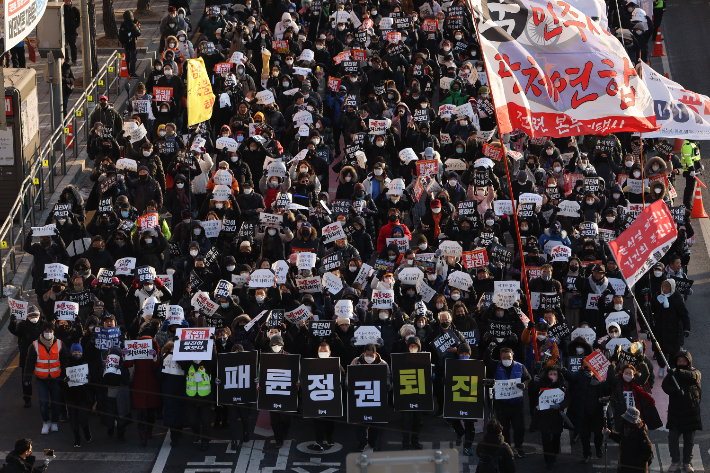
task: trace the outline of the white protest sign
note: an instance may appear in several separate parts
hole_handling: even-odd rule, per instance
[[[422,300],[429,304],[432,298],[437,292],[432,288],[425,282],[423,278],[418,281],[416,287],[417,293],[421,296]]]
[[[505,309],[511,308],[515,303],[517,299],[516,295],[511,293],[497,292],[493,294],[492,301],[493,304],[500,308]]]
[[[543,198],[542,199],[542,195],[529,193],[524,193],[519,196],[519,204],[529,203],[533,203],[536,205],[536,209],[539,209],[541,207]]]
[[[149,353],[153,348],[153,339],[146,339],[144,340],[133,340],[125,342],[125,347],[128,351],[124,358],[126,360],[152,360],[154,356]]]
[[[16,300],[8,297],[8,304],[11,311],[11,316],[14,316],[16,320],[26,320],[27,316],[28,307],[29,303],[26,301]]]
[[[624,295],[626,290],[626,284],[622,279],[618,278],[608,278],[609,283],[612,287],[613,288],[616,295]]]
[[[373,308],[391,309],[394,301],[394,290],[373,290],[371,297],[372,305]]]
[[[296,127],[305,124],[313,124],[313,117],[312,113],[306,110],[302,110],[297,113],[293,115],[293,121]]]
[[[353,305],[351,300],[347,299],[342,299],[337,301],[334,308],[335,314],[336,319],[352,318],[353,312]]]
[[[48,236],[52,236],[56,234],[56,224],[51,224],[41,227],[32,227],[33,236],[37,237]]]
[[[213,338],[215,327],[203,327],[201,328],[178,328],[176,332],[177,339],[174,346],[173,359],[177,361],[186,360],[212,360],[214,342]]]
[[[324,239],[325,237],[324,243],[329,243],[334,241],[338,239],[343,239],[347,237],[343,229],[343,222],[337,221],[324,227],[322,232]]]
[[[559,201],[558,208],[559,208],[558,215],[562,216],[575,217],[579,217],[580,205],[577,201],[570,200]]]
[[[283,260],[280,260],[273,263],[272,268],[277,279],[277,284],[285,284],[288,274],[289,266],[287,262]]]
[[[273,94],[272,92],[268,90],[264,90],[257,93],[256,96],[258,104],[263,105],[268,105],[276,102]]]
[[[452,104],[444,104],[439,106],[439,116],[442,118],[450,118],[454,109],[456,108],[456,106]],[[440,79],[443,80],[447,78],[445,78]]]
[[[409,248],[409,240],[406,236],[401,238],[386,238],[386,246],[393,244],[397,245],[400,253],[405,253]]]
[[[517,388],[517,384],[521,383],[521,378],[515,378],[507,380],[495,380],[494,391],[495,389],[495,399],[512,399],[522,397],[523,391]]]
[[[308,270],[312,269],[315,265],[316,261],[316,254],[309,252],[299,252],[297,255],[297,261],[296,259],[297,266],[299,270]]]
[[[221,137],[216,140],[215,147],[220,150],[226,148],[229,152],[237,151],[240,145],[234,138],[226,137]]]
[[[405,148],[399,152],[399,156],[402,161],[406,164],[414,160],[418,160],[418,157],[415,151],[411,148]]]
[[[331,272],[327,272],[323,275],[322,282],[323,287],[328,289],[334,295],[340,292],[343,288],[343,284],[341,278],[337,277]]]
[[[302,137],[306,137],[309,136],[310,132],[310,129],[307,124],[302,124],[298,129],[298,135]]]
[[[605,322],[607,326],[612,323],[616,323],[620,326],[627,325],[630,320],[630,314],[624,311],[616,311],[611,313],[606,317]]]
[[[136,172],[137,170],[137,163],[135,160],[126,158],[120,158],[116,163],[116,169],[119,170],[124,169],[130,171]]]
[[[136,258],[132,257],[128,257],[119,259],[115,263],[115,275],[132,275],[135,268]]]
[[[444,163],[447,171],[465,171],[467,167],[466,166],[466,162],[460,159],[449,159]]]
[[[403,179],[399,178],[391,181],[388,187],[388,195],[403,195],[405,186]]]
[[[513,206],[511,200],[496,200],[493,202],[494,210],[495,214],[499,216],[508,215],[513,215]]]
[[[285,178],[288,174],[285,164],[281,161],[274,161],[268,165],[267,169],[269,177],[276,176],[280,177]]]
[[[453,271],[448,277],[448,284],[452,287],[454,287],[464,291],[469,291],[473,283],[471,275],[462,271]]]
[[[163,361],[163,365],[162,372],[173,375],[184,376],[184,371],[177,362],[173,359],[173,355],[169,354]]]
[[[274,283],[274,279],[275,275],[271,270],[267,269],[260,269],[252,272],[250,278],[249,284],[249,288],[264,288],[273,287]]]
[[[143,314],[145,315],[149,314],[153,314],[155,309],[155,306],[158,302],[155,296],[154,295],[144,300],[142,310],[143,308]]]
[[[369,344],[376,344],[377,340],[381,338],[381,332],[377,327],[373,326],[361,326],[354,331],[353,346],[363,346]]]
[[[79,312],[79,307],[78,303],[66,301],[55,301],[54,308],[54,313],[58,318],[59,320],[74,321]]]
[[[462,257],[463,250],[461,246],[458,242],[451,240],[446,240],[440,243],[439,248],[441,251],[441,255],[443,256]]]
[[[562,261],[568,262],[571,255],[571,249],[563,244],[560,244],[552,248],[550,252],[550,256],[553,262]]]
[[[564,401],[565,394],[562,390],[558,388],[552,389],[546,389],[542,390],[539,396],[539,410],[549,410],[552,404],[559,404]]]
[[[628,351],[631,347],[631,341],[626,338],[616,338],[614,339],[609,339],[606,344],[606,349],[612,353],[617,350],[617,346],[621,346],[623,350]]]
[[[87,364],[84,364],[76,366],[66,368],[66,372],[68,379],[68,386],[71,387],[84,385],[88,383],[89,369]]]
[[[367,278],[372,270],[372,267],[366,263],[362,263],[362,265],[354,281],[355,282],[360,283],[364,291],[367,283]]]
[[[169,325],[181,325],[184,320],[184,310],[182,306],[176,305],[170,305],[168,308],[168,314],[166,320]]]
[[[470,102],[466,102],[465,104],[458,106],[453,110],[452,115],[459,117],[468,117],[473,119],[474,113],[472,106]]]
[[[205,232],[205,236],[208,238],[216,238],[219,234],[221,230],[222,226],[222,220],[206,220],[201,222],[201,224]]]
[[[369,130],[369,134],[376,135],[383,135],[390,126],[390,120],[386,118],[382,120],[369,119],[368,124]]]
[[[305,61],[310,62],[314,60],[314,53],[313,51],[309,49],[304,49],[298,59],[300,61]]]
[[[293,69],[293,73],[294,75],[298,75],[306,77],[310,74],[311,70],[309,68],[295,67]]]
[[[309,308],[302,304],[296,309],[292,311],[285,313],[285,318],[291,322],[297,324],[302,321],[308,320],[312,314]]]
[[[418,281],[424,277],[424,273],[418,268],[414,267],[404,268],[400,270],[397,276],[401,283],[411,285],[416,285]]]
[[[218,170],[213,177],[213,183],[216,185],[222,185],[231,186],[233,178],[233,175],[227,170]]]
[[[571,335],[571,340],[581,337],[585,339],[591,346],[596,339],[596,333],[594,329],[590,328],[585,328],[581,327],[574,330]]]
[[[520,281],[494,281],[494,293],[500,292],[516,294],[517,295],[520,289]]]
[[[227,185],[220,184],[215,186],[213,190],[213,194],[211,199],[218,202],[222,202],[228,200],[231,193],[231,188]],[[203,220],[203,228],[205,222]]]

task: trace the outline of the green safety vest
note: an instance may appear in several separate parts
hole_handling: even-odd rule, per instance
[[[192,364],[188,370],[188,374],[186,382],[186,392],[188,396],[193,397],[197,394],[200,396],[208,396],[211,392],[211,377],[206,372],[205,368],[201,365],[197,371]]]
[[[681,159],[683,166],[683,170],[687,172],[690,168],[694,168],[694,162],[700,160],[700,156],[696,154],[697,145],[685,142],[681,149]]]
[[[665,3],[664,0],[654,0],[654,8],[663,8]]]

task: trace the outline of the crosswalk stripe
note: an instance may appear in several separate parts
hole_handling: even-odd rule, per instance
[[[652,468],[662,468],[661,472],[665,470],[671,465],[672,461],[669,449],[669,445],[666,443],[657,443],[656,446],[657,455],[660,465],[652,465]],[[697,472],[704,471],[704,465],[703,465],[698,444],[696,443],[693,450],[693,458],[691,462],[693,469]],[[683,447],[681,443],[681,453]]]

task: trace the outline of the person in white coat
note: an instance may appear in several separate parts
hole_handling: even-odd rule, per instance
[[[295,34],[298,34],[299,26],[293,20],[288,12],[284,12],[282,16],[282,20],[278,22],[275,28],[275,34],[276,40],[283,40],[284,32],[289,28],[293,28]]]

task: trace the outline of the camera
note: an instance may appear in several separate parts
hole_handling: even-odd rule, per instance
[[[55,453],[54,449],[44,449],[43,451],[45,456],[51,457],[55,457]]]

